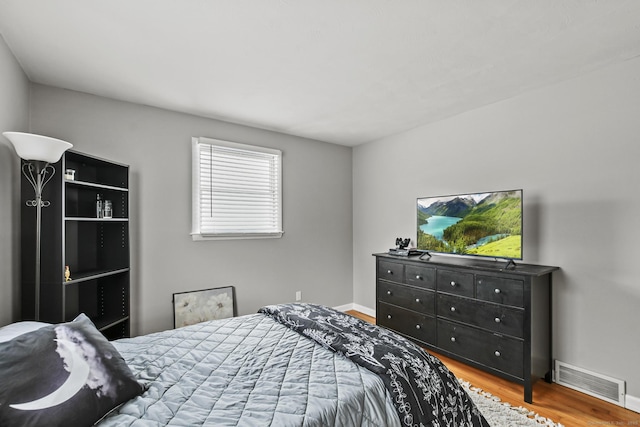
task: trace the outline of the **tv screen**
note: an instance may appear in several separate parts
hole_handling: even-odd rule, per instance
[[[421,251],[512,259],[522,259],[522,190],[488,192],[417,198],[417,249]]]

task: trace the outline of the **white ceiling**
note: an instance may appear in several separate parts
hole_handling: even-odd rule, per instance
[[[0,32],[31,81],[112,98],[194,114],[344,145],[356,145],[429,123],[640,55],[640,0],[177,0],[0,0]]]

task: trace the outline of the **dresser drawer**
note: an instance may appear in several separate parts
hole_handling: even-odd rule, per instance
[[[488,332],[438,319],[437,326],[437,346],[443,349],[486,366],[523,379],[523,341],[506,337]]]
[[[405,278],[404,282],[411,285],[420,287],[428,289],[436,289],[436,270],[433,268],[419,266],[413,265],[405,265]]]
[[[377,320],[377,324],[392,329],[405,335],[426,343],[434,345],[436,340],[436,322],[434,317],[421,314],[380,302],[378,306]]]
[[[472,273],[468,273],[441,269],[438,269],[437,274],[437,291],[450,293],[464,296],[473,297],[474,295],[474,277]]]
[[[482,276],[478,275],[476,279],[476,296],[479,299],[512,306],[520,307],[524,307],[524,284],[522,280],[488,276]]]
[[[480,327],[495,332],[508,335],[519,338],[524,338],[524,310],[450,295],[438,294],[437,301],[437,316]]]
[[[403,281],[404,273],[404,265],[400,263],[385,261],[387,260],[380,260],[378,263],[378,267],[377,271],[378,275],[378,278],[401,283]]]
[[[435,292],[433,291],[382,281],[377,281],[377,296],[379,301],[399,306],[425,314],[435,314]]]

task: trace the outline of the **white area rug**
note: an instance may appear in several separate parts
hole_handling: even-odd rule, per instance
[[[549,419],[542,417],[535,413],[523,407],[514,407],[507,403],[503,402],[498,398],[478,388],[471,386],[471,384],[463,380],[459,380],[461,384],[492,427],[506,427],[527,426],[538,427],[543,426],[560,427],[564,427],[562,424],[556,423]]]

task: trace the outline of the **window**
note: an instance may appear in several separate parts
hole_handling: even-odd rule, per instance
[[[277,150],[200,137],[192,139],[193,151],[193,224],[192,235],[194,240],[217,239],[271,238],[282,237],[282,152]]]

